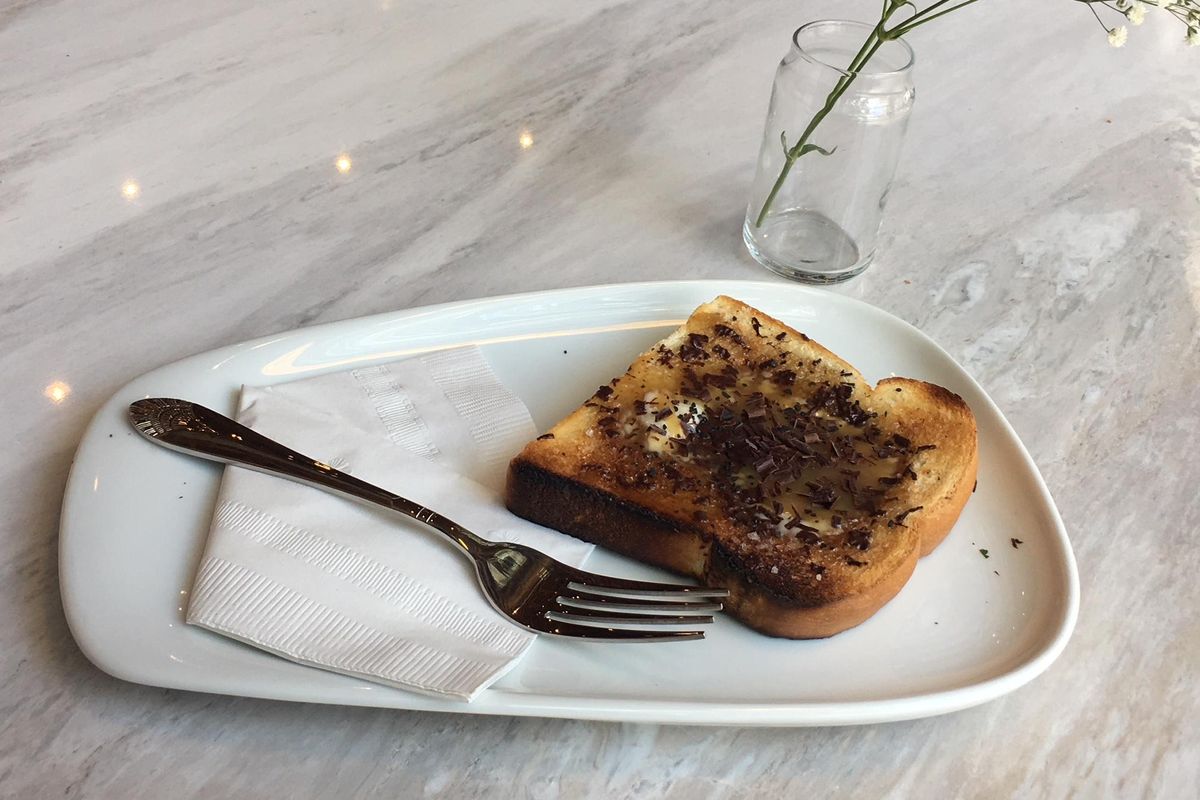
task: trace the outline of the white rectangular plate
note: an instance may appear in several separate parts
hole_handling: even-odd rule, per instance
[[[81,442],[65,496],[61,536],[61,590],[70,628],[83,651],[99,668],[121,679],[157,686],[268,698],[457,712],[696,724],[824,725],[867,723],[929,716],[979,704],[1017,688],[1043,671],[1064,648],[1078,613],[1078,577],[1066,532],[1038,471],[1008,423],[987,395],[948,355],[917,329],[870,305],[824,291],[776,283],[702,281],[599,286],[453,303],[328,324],[211,351],[153,371],[123,388],[98,413]],[[922,560],[901,594],[865,624],[828,640],[792,641],[767,638],[723,617],[700,642],[623,645],[540,639],[514,671],[470,704],[413,694],[298,665],[184,624],[183,610],[221,476],[219,467],[155,447],[130,432],[125,409],[135,398],[162,395],[186,398],[230,413],[241,384],[263,385],[469,343],[479,344],[503,381],[523,398],[541,430],[565,415],[703,302],[727,293],[789,323],[852,362],[873,382],[892,373],[936,382],[962,395],[977,415],[980,438],[979,484],[956,527],[936,552]],[[598,549],[586,565],[595,571],[634,577],[663,577],[654,570]],[[403,475],[392,488],[403,493]]]

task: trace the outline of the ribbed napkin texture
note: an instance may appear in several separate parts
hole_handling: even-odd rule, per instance
[[[503,619],[485,602],[469,562],[438,534],[406,518],[281,479],[232,467],[225,471],[207,544],[190,597],[187,621],[294,661],[397,687],[470,700],[512,667],[533,641],[533,635]],[[500,497],[507,462],[537,432],[522,401],[500,383],[478,349],[470,347],[267,387],[243,387],[238,420],[294,449],[442,513],[485,538],[526,543],[571,564],[580,565],[592,548],[588,545],[521,520],[504,510]]]

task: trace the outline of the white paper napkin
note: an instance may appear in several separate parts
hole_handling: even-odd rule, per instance
[[[281,479],[232,467],[225,471],[206,548],[191,595],[186,621],[304,664],[404,688],[470,700],[512,667],[536,637],[494,612],[480,592],[470,562],[437,533],[403,517]],[[243,387],[238,421],[296,450],[440,512],[485,538],[526,543],[570,564],[581,565],[592,546],[519,519],[505,510],[500,498],[507,462],[537,432],[523,403],[500,383],[477,348],[465,348],[263,388]]]

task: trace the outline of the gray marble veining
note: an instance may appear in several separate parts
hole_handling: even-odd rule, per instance
[[[970,711],[912,723],[834,730],[702,729],[437,715],[266,702],[159,690],[122,683],[93,669],[74,646],[59,607],[55,526],[70,455],[89,416],[118,386],[145,370],[200,350],[310,323],[499,292],[650,278],[770,278],[743,253],[739,229],[774,65],[799,22],[848,13],[846,3],[632,2],[479,4],[397,0],[54,3],[0,4],[0,365],[7,446],[0,488],[0,797],[448,796],[597,797],[848,796],[1184,797],[1200,783],[1200,602],[1196,452],[1200,449],[1200,51],[1180,47],[1180,27],[1152,19],[1114,51],[1086,11],[1073,2],[980,3],[916,34],[918,100],[875,266],[843,290],[886,308],[927,330],[986,385],[1033,452],[1072,532],[1084,591],[1079,627],[1065,654],[1044,676],[1011,696]]]

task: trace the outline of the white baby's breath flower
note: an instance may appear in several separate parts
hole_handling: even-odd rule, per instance
[[[1186,39],[1187,46],[1200,46],[1200,27],[1195,27],[1189,29]]]
[[[1115,48],[1121,48],[1126,44],[1128,37],[1128,32],[1126,26],[1118,26],[1109,30],[1107,39],[1110,45]]]
[[[1129,22],[1135,26],[1139,26],[1144,23],[1146,15],[1146,6],[1139,2],[1135,2],[1126,12],[1126,16]]]

